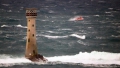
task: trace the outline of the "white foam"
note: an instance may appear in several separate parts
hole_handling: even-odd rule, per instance
[[[17,26],[15,27],[27,28],[26,26],[23,26],[19,24],[14,26]]]
[[[68,31],[73,29],[65,28],[64,28],[62,29],[58,29],[61,30],[68,30]]]
[[[0,59],[0,64],[4,64],[11,63],[30,63],[31,61],[23,57],[19,58],[10,58]]]
[[[41,20],[44,21],[49,21],[47,20]]]
[[[57,34],[61,32],[50,31],[46,31],[46,32],[53,33],[57,33]]]
[[[38,36],[42,36],[46,37],[50,39],[54,39],[63,38],[68,38],[70,36],[75,37],[81,39],[85,39],[85,35],[82,35],[73,34],[69,35],[61,36],[57,36],[45,35],[36,35]],[[53,33],[53,31],[51,32],[50,30],[49,32]]]
[[[61,38],[65,38],[69,36],[52,36],[48,35],[44,35],[42,36],[52,39],[50,38],[54,39]]]
[[[112,13],[110,12],[106,12],[108,11],[104,12],[107,14]]]
[[[17,64],[30,63],[31,63],[31,61],[23,57],[16,57],[9,55],[1,54],[0,57],[0,67],[5,67],[12,66]]]
[[[83,45],[84,45],[88,44],[80,40],[77,41],[77,42]]]
[[[50,13],[56,13],[52,10],[47,11]]]
[[[70,18],[69,21],[75,21],[75,18]]]
[[[17,25],[1,25],[1,27],[17,27],[24,28],[28,28],[25,26],[23,26],[19,24]]]
[[[74,17],[69,19],[68,21],[76,21],[76,17],[77,18],[81,16],[76,16]]]
[[[120,53],[116,53],[102,52],[94,51],[90,53],[86,52],[80,52],[79,54],[73,55],[60,56],[48,57],[47,59],[52,62],[60,61],[61,62],[77,63],[90,64],[116,64],[120,65]]]
[[[107,1],[97,1],[100,3],[105,3]]]
[[[71,34],[70,36],[76,37],[81,39],[85,39],[85,35],[80,35],[82,36],[75,34]]]
[[[114,36],[116,35],[111,35],[111,37],[120,38],[120,35]]]
[[[113,10],[113,8],[109,8],[107,9]]]
[[[11,55],[1,54],[0,57],[0,64],[9,63],[27,63],[32,62],[30,61],[24,57],[15,57]]]
[[[116,53],[104,52],[93,51],[89,53],[87,52],[80,52],[79,54],[73,55],[66,55],[60,56],[48,57],[44,57],[48,59],[48,63],[47,63],[48,65],[50,61],[51,62],[54,64],[65,64],[63,63],[67,64],[68,62],[68,64],[72,63],[70,64],[82,63],[86,65],[87,63],[87,65],[90,64],[94,65],[99,64],[108,65],[115,64],[120,65],[120,53]],[[1,54],[0,57],[0,67],[6,67],[16,65],[32,64],[35,64],[29,60],[23,57],[17,57],[9,55]],[[45,63],[41,63],[37,62],[39,63],[34,63],[40,65],[41,64],[47,64]],[[56,63],[57,62],[59,63]]]
[[[27,59],[23,56],[24,57],[18,57],[11,55],[1,54],[0,57],[0,67],[7,67],[17,65],[31,64],[36,64],[41,65],[42,64],[46,64],[46,62],[41,62],[43,61],[39,62],[33,62]]]
[[[12,10],[8,10],[7,12],[12,12]]]
[[[9,4],[3,4],[1,5],[7,6],[11,5]]]
[[[93,16],[99,17],[101,15],[95,15]]]
[[[7,25],[3,25],[0,27],[10,27]]]

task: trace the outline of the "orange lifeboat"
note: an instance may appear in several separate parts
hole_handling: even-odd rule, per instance
[[[80,21],[84,19],[82,16],[80,16],[75,19],[76,21]]]

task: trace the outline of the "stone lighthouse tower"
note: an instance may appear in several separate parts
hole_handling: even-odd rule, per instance
[[[27,36],[26,47],[25,56],[26,58],[30,58],[35,55],[38,54],[36,42],[36,21],[37,13],[37,9],[35,8],[27,8],[26,11],[27,25]]]
[[[34,62],[42,62],[40,61],[45,62],[48,60],[42,56],[43,55],[38,54],[36,42],[36,21],[37,13],[37,9],[35,8],[27,8],[26,11],[27,25],[28,29],[27,27],[27,37],[26,46],[25,57],[30,60]]]

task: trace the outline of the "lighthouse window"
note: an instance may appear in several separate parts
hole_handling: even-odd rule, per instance
[[[33,36],[34,38],[34,33]]]
[[[29,37],[28,42],[30,42],[30,38]]]
[[[30,23],[30,20],[29,21]]]
[[[34,24],[31,26],[34,27]]]
[[[30,32],[30,28],[28,31]]]

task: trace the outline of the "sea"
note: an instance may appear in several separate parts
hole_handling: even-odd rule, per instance
[[[119,68],[120,66],[120,0],[0,0],[0,68]],[[26,8],[37,8],[36,29],[36,38],[39,55],[40,54],[42,55],[49,60],[46,63],[32,62],[24,57],[25,53],[26,41],[27,21],[25,13],[26,13]],[[77,20],[75,19],[80,16],[84,18],[83,20]]]

